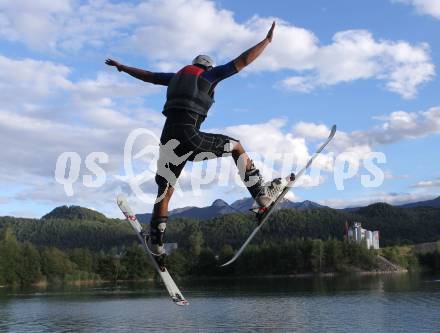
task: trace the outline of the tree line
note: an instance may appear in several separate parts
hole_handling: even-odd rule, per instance
[[[332,239],[324,241],[320,240],[300,239],[279,243],[264,243],[260,245],[252,245],[245,251],[237,264],[226,268],[220,268],[219,265],[230,259],[235,251],[230,245],[224,245],[218,254],[198,241],[191,243],[197,235],[190,234],[186,245],[172,252],[167,259],[167,264],[177,277],[199,276],[247,276],[350,271],[354,268],[365,270],[375,269],[376,252],[355,244]],[[94,251],[84,248],[61,250],[55,247],[36,246],[29,242],[18,242],[11,228],[3,228],[0,238],[0,285],[20,285],[24,286],[39,282],[58,283],[86,280],[98,281],[103,280],[107,281],[151,279],[155,277],[154,269],[141,246],[136,242],[120,249],[114,248],[107,251]]]
[[[380,230],[380,246],[388,246],[436,241],[440,239],[440,208],[423,207],[413,208],[399,208],[384,204],[374,204],[353,212],[326,208],[302,210],[286,209],[275,213],[257,236],[254,243],[259,244],[263,242],[279,242],[301,238],[320,239],[326,240],[332,238],[340,240],[344,238],[346,222],[361,222],[363,227],[370,230]],[[7,217],[0,217],[0,230],[10,225],[19,241],[24,242],[28,241],[38,246],[52,246],[62,249],[87,248],[93,251],[108,250],[114,247],[118,248],[132,243],[136,238],[128,224],[121,219],[109,219],[97,212],[76,206],[57,208],[42,219],[30,219]],[[197,238],[203,238],[203,242],[215,252],[219,252],[224,244],[230,244],[235,250],[256,225],[252,215],[240,214],[222,215],[211,220],[201,220],[186,218],[171,219],[168,225],[166,238],[168,242],[177,242],[180,246],[187,242],[197,242]],[[195,240],[188,239],[190,233]]]
[[[219,269],[218,265],[228,260],[255,226],[255,222],[246,214],[235,214],[220,216],[211,220],[175,219],[169,222],[166,235],[166,242],[176,242],[179,248],[168,257],[169,268],[179,276],[200,276],[291,274],[314,272],[349,271],[354,269],[375,270],[375,252],[344,241],[345,222],[360,221],[366,229],[381,231],[381,245],[397,245],[431,241],[440,239],[440,208],[397,208],[384,204],[376,204],[351,212],[329,209],[311,209],[300,211],[291,209],[278,211],[264,227],[236,264],[226,269]],[[154,278],[153,270],[126,220],[110,219],[99,213],[79,207],[62,207],[40,219],[27,219],[8,217],[0,217],[0,284],[27,284],[39,281],[94,280],[100,279],[109,281]],[[401,264],[406,267],[413,264],[414,258],[403,258],[392,251],[384,251],[385,255],[395,262],[402,260]],[[440,260],[435,255],[420,258],[420,263],[439,270]]]
[[[19,242],[13,232],[11,227],[3,229],[0,235],[0,285],[18,285],[25,286],[37,283],[62,283],[70,281],[95,281],[102,280],[114,282],[118,280],[134,280],[150,278],[154,276],[153,269],[149,264],[147,257],[137,243],[133,243],[121,252],[115,249],[107,251],[92,251],[87,248],[76,248],[63,251],[55,247],[37,246],[29,242]]]

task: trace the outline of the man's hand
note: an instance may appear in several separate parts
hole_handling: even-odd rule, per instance
[[[267,34],[266,39],[270,42],[272,41],[274,28],[275,28],[275,22],[274,20],[269,31]]]
[[[119,73],[121,70],[122,64],[121,64],[118,62],[112,59],[108,58],[105,62],[105,63],[110,66],[114,66],[118,69]]]
[[[109,65],[110,66],[115,66],[118,70],[120,72],[124,72],[136,78],[144,81],[147,82],[157,84],[154,80],[154,73],[145,70],[132,67],[126,66],[112,59],[109,58],[105,60],[105,64]]]

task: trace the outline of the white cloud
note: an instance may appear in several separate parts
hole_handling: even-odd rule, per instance
[[[421,84],[431,80],[435,74],[435,70],[429,55],[429,48],[427,44],[412,45],[402,41],[396,42],[384,40],[376,41],[369,31],[361,30],[350,30],[336,33],[333,38],[333,43],[317,49],[313,56],[312,67],[309,74],[289,77],[283,80],[280,84],[285,88],[301,92],[309,92],[318,87],[323,87],[356,80],[373,78],[385,82],[386,89],[399,94],[406,98],[414,98]]]
[[[392,173],[392,172],[388,170],[384,170],[384,175],[385,179],[390,180],[398,180],[407,179],[411,177],[408,174],[396,175]]]
[[[440,133],[440,106],[434,106],[425,111],[412,112],[404,111],[394,111],[387,115],[375,118],[381,123],[368,129],[355,131],[349,133],[339,130],[336,134],[331,146],[336,152],[351,151],[360,155],[367,153],[375,146],[394,143],[406,139],[414,139],[426,137],[426,136]],[[318,138],[324,137],[325,133],[329,131],[329,128],[322,124],[306,123],[298,123],[293,129],[294,133],[308,139],[316,140]]]
[[[39,61],[31,59],[20,59],[20,60],[8,58],[0,54],[0,105],[14,106],[18,103],[22,105],[26,103],[32,103],[51,96],[60,90],[67,90],[71,88],[72,84],[68,77],[71,71],[68,67],[48,61]]]
[[[144,19],[138,15],[137,6],[126,2],[113,2],[105,0],[91,1],[91,0],[81,4],[77,3],[72,12],[66,17],[57,17],[59,27],[57,37],[55,41],[56,49],[68,52],[77,51],[82,51],[90,49],[102,49],[117,48],[120,41],[128,38],[130,29]]]
[[[276,166],[271,164],[278,163],[276,173],[279,177],[281,168],[285,169],[289,167],[288,165],[282,165],[289,161],[285,156],[290,155],[292,159],[290,163],[295,164],[304,165],[307,161],[310,155],[304,138],[300,137],[295,137],[290,133],[285,131],[284,128],[287,122],[286,119],[273,119],[268,122],[259,124],[230,126],[222,130],[214,130],[214,132],[220,132],[240,140],[244,147],[255,161],[255,163],[267,180],[275,176],[273,173]],[[291,170],[284,170],[285,173]],[[242,135],[246,132],[246,136]]]
[[[296,91],[309,92],[317,88],[362,79],[375,79],[383,82],[386,89],[408,98],[414,97],[420,85],[431,80],[434,75],[434,66],[430,58],[428,44],[412,45],[404,41],[376,40],[367,30],[348,30],[335,33],[332,44],[322,45],[312,31],[296,26],[279,18],[254,16],[242,22],[236,20],[233,12],[222,8],[210,0],[151,0],[138,3],[113,3],[107,0],[80,2],[62,1],[58,2],[34,1],[32,6],[25,6],[23,1],[8,0],[0,3],[3,13],[0,17],[0,37],[23,42],[31,48],[56,52],[92,52],[112,49],[119,53],[124,52],[132,54],[134,50],[148,59],[162,70],[174,70],[180,65],[189,62],[196,54],[207,53],[216,56],[219,62],[229,61],[264,37],[273,20],[278,21],[273,41],[262,56],[246,70],[250,72],[287,70],[294,73],[278,84]]]
[[[95,48],[102,47],[104,42],[110,43],[115,38],[120,38],[127,35],[123,31],[136,22],[136,7],[130,4],[114,3],[105,0],[82,2],[70,0],[59,0],[55,1],[43,0],[38,0],[30,2],[25,0],[5,0],[0,2],[0,23],[0,36],[8,40],[22,42],[34,50],[55,52],[64,51],[79,51],[87,46]]]
[[[349,30],[336,33],[330,45],[319,45],[319,40],[312,32],[296,26],[277,18],[264,18],[256,16],[240,24],[235,21],[231,12],[217,8],[213,3],[201,0],[187,1],[167,1],[165,6],[154,1],[144,4],[145,15],[150,18],[148,27],[138,28],[133,37],[132,44],[151,51],[147,54],[151,59],[160,63],[162,68],[164,59],[167,66],[171,62],[186,62],[198,53],[213,53],[222,59],[233,59],[246,49],[260,40],[265,34],[273,19],[278,23],[273,42],[262,55],[247,70],[251,72],[260,71],[290,70],[306,74],[292,76],[283,80],[280,85],[286,88],[302,92],[309,92],[319,87],[362,79],[376,79],[384,82],[387,90],[400,94],[405,98],[415,97],[419,86],[433,78],[435,71],[429,55],[429,48],[427,44],[412,45],[402,41],[375,40],[369,31],[361,30]],[[179,12],[179,20],[171,19],[170,12]],[[197,19],[187,15],[188,12],[198,12]]]
[[[145,107],[142,101],[131,103],[124,100],[139,99],[147,94],[159,91],[154,86],[148,87],[135,81],[104,73],[98,73],[95,79],[84,78],[75,82],[70,78],[71,69],[63,65],[48,61],[39,61],[31,59],[13,59],[0,55],[0,141],[4,147],[0,169],[0,183],[2,187],[15,187],[24,189],[22,195],[17,195],[17,199],[24,200],[25,197],[43,200],[44,196],[54,199],[54,194],[62,191],[62,187],[54,182],[53,178],[56,158],[64,151],[73,151],[79,153],[84,163],[86,156],[93,151],[102,151],[110,156],[110,163],[103,168],[112,176],[119,172],[126,137],[132,129],[146,126],[158,135],[164,120],[160,114]],[[66,200],[66,196],[59,196],[58,204]],[[53,191],[48,188],[59,186],[59,191]],[[88,197],[85,190],[80,196]],[[83,164],[81,173],[86,171]],[[104,199],[105,190],[100,198]],[[47,187],[40,185],[45,182]]]
[[[75,1],[48,1],[0,0],[0,37],[25,44],[30,48],[45,52],[62,52],[65,56],[105,50],[132,53],[135,49],[158,66],[172,70],[200,52],[212,53],[221,61],[232,58],[264,37],[272,20],[277,19],[277,28],[273,42],[262,56],[249,68],[249,72],[286,70],[297,73],[284,81],[305,93],[318,87],[356,80],[374,78],[381,81],[388,89],[408,97],[414,96],[420,84],[432,78],[434,71],[427,45],[374,39],[368,31],[345,31],[336,33],[331,44],[322,46],[313,32],[276,18],[254,16],[242,22],[237,22],[233,12],[221,8],[212,1],[200,0],[176,0],[115,3],[105,0],[79,2]],[[56,158],[63,151],[77,151],[83,159],[92,151],[104,151],[110,155],[110,164],[105,167],[110,177],[120,173],[124,142],[130,130],[137,127],[146,127],[158,135],[164,120],[161,114],[145,106],[143,97],[160,89],[117,74],[99,72],[90,77],[73,78],[74,69],[54,61],[10,58],[0,54],[0,141],[5,148],[0,166],[0,186],[15,186],[21,190],[14,200],[37,200],[58,203],[66,202],[61,186],[54,182],[53,175]],[[303,165],[315,148],[330,130],[325,124],[299,123],[291,128],[286,119],[273,119],[261,124],[243,124],[216,130],[241,140],[246,148],[263,158],[258,164],[267,179],[286,173],[279,154],[293,154],[296,160],[284,164],[289,168],[297,163]],[[381,118],[381,125],[367,130],[350,132],[339,131],[328,152],[351,151],[359,157],[371,151],[375,145],[392,143],[407,138],[417,138],[440,132],[440,106],[417,112],[398,111]],[[78,196],[72,201],[80,204],[113,200],[113,193],[123,186],[123,182],[111,181],[98,191],[77,186]],[[182,202],[204,205],[215,199],[219,192],[212,191],[194,201],[185,191]],[[315,165],[331,171],[331,158],[324,154]],[[302,186],[309,186],[315,181],[307,175]],[[182,182],[186,187],[189,181],[184,172]],[[155,183],[148,183],[149,190],[155,191]],[[237,177],[234,165],[229,172]],[[239,189],[240,193],[246,194],[245,189]],[[232,185],[224,190],[231,191]]]
[[[0,79],[0,85],[12,92],[15,83],[18,87],[17,94],[12,94],[15,103],[1,102],[4,109],[0,109],[0,139],[3,145],[8,147],[3,154],[3,162],[0,167],[1,183],[10,185],[14,179],[20,178],[20,186],[26,189],[17,195],[14,200],[31,200],[61,203],[67,198],[60,195],[62,187],[54,182],[53,173],[56,159],[63,151],[77,151],[83,159],[92,151],[103,151],[110,155],[110,165],[104,166],[110,178],[120,172],[124,142],[130,130],[136,127],[146,127],[158,135],[163,121],[161,113],[145,109],[141,104],[135,108],[119,108],[118,97],[137,97],[145,93],[143,86],[139,86],[104,73],[98,73],[96,79],[85,78],[75,82],[69,78],[70,68],[51,62],[40,62],[28,59],[18,60],[1,57],[0,64],[4,70]],[[240,140],[248,151],[254,152],[257,165],[267,179],[286,174],[294,165],[304,165],[317,144],[328,135],[329,129],[326,125],[301,122],[288,129],[286,119],[273,119],[261,124],[242,124],[212,131],[227,134]],[[375,145],[392,143],[407,138],[417,138],[440,132],[440,107],[434,107],[426,111],[413,112],[397,111],[378,118],[381,122],[378,126],[364,131],[345,132],[340,130],[327,151],[336,153],[349,151],[359,158],[372,151]],[[100,190],[77,187],[78,198],[72,201],[78,204],[91,200],[107,202],[117,189],[124,186],[123,182],[111,181]],[[75,122],[54,115],[53,110],[45,112],[29,112],[26,106],[32,103],[42,103],[39,107],[42,111],[46,106],[60,99],[68,100],[62,111],[75,116]],[[326,171],[332,171],[332,158],[324,153],[315,165]],[[317,178],[306,176],[301,186],[311,186],[325,181],[322,175]],[[215,199],[204,195],[194,201],[200,205],[209,204],[208,200]],[[19,69],[15,78],[9,65],[14,65]],[[147,186],[149,192],[155,192],[155,186],[153,182]],[[233,165],[228,172],[234,177],[238,177]],[[283,158],[287,153],[294,158],[286,162]],[[46,69],[33,76],[34,71],[42,67]],[[6,107],[13,104],[15,108],[8,112]],[[221,190],[229,191],[235,184],[231,183],[229,187]],[[241,188],[240,193],[246,194],[246,190]],[[45,190],[53,187],[59,190]],[[188,191],[187,184],[183,191]]]
[[[392,2],[397,3],[402,3],[410,5],[414,7],[419,14],[428,15],[432,16],[438,19],[440,19],[440,1],[436,0],[391,0]]]
[[[0,32],[0,36],[13,41],[22,40],[32,48],[43,49],[46,47],[52,47],[55,42],[58,35],[58,30],[60,23],[55,19],[58,15],[62,16],[72,11],[71,0],[56,0],[58,1],[42,0],[34,1],[30,2],[25,0],[4,0],[0,2],[0,16],[2,24]]]
[[[323,139],[327,138],[329,133],[329,129],[326,125],[322,124],[318,125],[313,123],[299,122],[293,127],[293,131],[297,136],[302,137],[306,137],[312,139]]]
[[[369,140],[378,144],[383,144],[392,143],[404,139],[412,139],[424,137],[428,135],[440,133],[440,107],[436,106],[431,108],[426,111],[413,112],[399,111],[393,112],[387,116],[381,118],[383,123],[369,131],[368,136],[361,132],[356,136],[360,137],[364,136],[366,140]]]
[[[422,138],[431,135],[440,134],[440,107],[436,106],[424,111],[412,112],[400,111],[392,112],[388,115],[376,118],[381,122],[377,125],[365,130],[359,130],[350,132],[346,132],[340,129],[336,133],[335,137],[327,149],[328,152],[333,152],[335,157],[342,153],[349,153],[346,157],[352,162],[357,161],[361,161],[372,152],[376,151],[380,151],[380,146],[392,144],[402,140]],[[300,122],[293,127],[293,133],[306,141],[311,140],[322,140],[330,130],[326,125]],[[321,167],[325,171],[330,171],[333,167],[332,160],[329,155],[323,153],[323,158],[314,165]],[[414,186],[415,187],[430,187],[437,186],[438,181],[426,181]],[[409,176],[392,176],[388,171],[385,175],[387,179],[394,178],[406,178]]]
[[[436,178],[436,179],[429,180],[425,180],[417,182],[417,183],[411,186],[414,188],[433,188],[440,187],[440,178]]]
[[[325,125],[318,125],[306,123],[301,123],[294,128],[318,127],[326,135],[312,136],[307,136],[307,141],[305,137],[287,129],[287,119],[272,119],[264,123],[230,126],[223,129],[215,129],[209,131],[223,133],[241,141],[243,146],[253,160],[255,165],[260,171],[265,181],[269,181],[277,177],[283,177],[287,175],[291,172],[297,173],[307,162],[315,151],[317,143],[321,144],[322,137],[327,137],[330,131]],[[332,147],[316,159],[313,168],[327,172],[332,170],[333,166]],[[321,174],[310,171],[310,175],[306,174],[297,182],[295,186],[300,187],[308,187],[317,186],[325,181],[324,177]],[[236,179],[238,177],[234,166],[233,172]],[[237,180],[235,184],[241,184]],[[246,132],[246,136],[242,135]]]
[[[157,115],[153,114],[143,106],[144,101],[140,98],[160,91],[159,87],[152,85],[147,85],[140,81],[135,80],[114,73],[98,72],[95,78],[84,78],[74,82],[70,77],[73,69],[55,62],[30,59],[13,59],[0,55],[0,108],[50,120],[73,117],[77,119],[83,117],[109,124],[114,124],[118,121],[127,124],[128,119],[123,117],[125,112],[137,120],[142,121],[142,117],[147,116],[158,123]]]
[[[315,89],[315,86],[314,81],[307,77],[296,76],[292,76],[287,78],[286,78],[279,83],[278,86],[291,90],[303,93],[309,93]]]
[[[7,149],[3,150],[2,162],[0,166],[0,187],[5,188],[12,188],[17,189],[17,193],[9,199],[22,202],[51,204],[55,206],[68,203],[86,206],[94,205],[105,210],[114,205],[115,195],[122,190],[126,193],[131,193],[126,183],[114,177],[122,173],[124,144],[129,132],[134,128],[145,126],[157,133],[157,125],[152,124],[145,120],[141,123],[130,117],[115,113],[110,115],[104,115],[103,120],[94,123],[95,127],[76,124],[67,124],[35,117],[15,114],[0,110],[0,141]],[[80,174],[74,185],[74,197],[67,197],[62,185],[55,182],[54,175],[56,161],[59,155],[66,151],[73,151],[78,153],[81,158]],[[97,151],[106,153],[109,157],[109,163],[101,165],[107,176],[104,186],[97,188],[88,188],[83,185],[82,178],[84,174],[91,174],[84,164],[88,154]],[[154,194],[156,190],[154,181],[147,190]],[[114,121],[113,126],[105,126],[108,121]]]
[[[0,115],[0,138],[9,149],[4,152],[4,162],[0,170],[2,184],[11,183],[19,177],[23,191],[14,196],[14,200],[32,200],[36,202],[52,202],[57,205],[66,202],[78,204],[97,205],[101,202],[104,207],[111,207],[114,195],[121,190],[130,193],[126,183],[112,177],[121,173],[123,145],[129,130],[136,123],[131,116],[127,116],[128,123],[119,129],[101,128],[85,128],[32,117],[15,115],[2,111]],[[247,150],[257,152],[261,159],[256,158],[256,163],[267,180],[286,173],[283,169],[281,153],[294,153],[295,160],[288,162],[288,167],[303,164],[310,156],[308,142],[319,142],[329,129],[324,124],[299,123],[290,131],[286,129],[286,120],[274,119],[262,124],[232,126],[216,131],[231,135],[241,140]],[[78,151],[83,159],[90,151],[90,142],[93,142],[93,151],[104,151],[110,155],[111,163],[104,167],[108,174],[108,182],[100,189],[84,188],[80,183],[75,186],[76,197],[70,198],[63,195],[62,186],[54,182],[53,173],[56,157],[65,150]],[[381,126],[380,137],[393,137],[392,141],[373,139],[367,142],[364,138],[373,137],[372,131],[354,132],[350,133],[339,131],[327,152],[351,151],[360,158],[373,149],[375,145],[382,143],[386,144],[406,137],[402,129],[402,135],[397,135],[397,123],[392,126]],[[208,204],[222,193],[230,197],[229,191],[237,189],[234,197],[248,195],[245,189],[235,185],[231,177],[238,177],[235,167],[230,160],[231,168],[223,175],[232,180],[224,187],[213,189],[211,185],[204,189],[210,194],[194,197],[189,195],[190,171],[188,166],[182,175],[181,183],[184,191],[173,203],[173,207],[189,204],[202,206]],[[376,201],[385,201],[393,203],[409,201],[419,196],[385,194],[381,193],[372,197],[366,196],[349,203],[345,200],[329,200],[321,203],[335,207],[365,204]],[[322,174],[315,178],[307,175],[300,185],[306,187],[320,184],[326,180]],[[316,166],[322,166],[326,172],[331,170],[331,158],[324,154],[322,159],[317,161]],[[155,193],[155,183],[150,181],[144,188],[150,193]],[[396,116],[381,117],[383,123],[388,123]],[[158,130],[158,125],[151,123],[146,126],[153,130]],[[407,116],[417,124],[419,117]],[[431,112],[425,112],[425,117],[436,117]],[[407,122],[403,121],[401,127],[408,131]],[[142,205],[142,212],[149,208]],[[393,130],[392,134],[387,136],[386,132]],[[400,117],[400,122],[407,117]],[[241,136],[245,130],[246,137]],[[81,175],[86,171],[82,168]]]
[[[232,12],[219,9],[212,1],[198,0],[185,1],[181,0],[159,1],[154,0],[141,3],[137,9],[139,17],[143,17],[145,24],[138,25],[131,38],[132,45],[143,51],[147,50],[146,55],[154,60],[167,61],[187,61],[193,58],[197,53],[210,53],[221,45],[227,48],[232,36],[240,39],[248,37],[250,33],[235,22]]]
[[[111,128],[120,127],[118,128],[138,127],[148,118],[147,122],[160,126],[164,123],[164,117],[149,109],[145,108],[144,103],[145,96],[154,94],[160,91],[157,86],[151,85],[147,85],[140,81],[136,81],[116,74],[111,74],[98,72],[96,78],[90,79],[84,79],[74,83],[68,94],[68,99],[71,110],[75,113],[75,117],[79,117],[88,122],[88,124],[100,127]]]

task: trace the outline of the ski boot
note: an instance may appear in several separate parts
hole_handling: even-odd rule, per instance
[[[263,184],[260,191],[255,198],[255,203],[251,210],[257,214],[258,225],[260,224],[263,218],[278,198],[289,183],[295,179],[295,175],[293,173],[289,176],[284,178],[276,178],[269,182]]]
[[[288,184],[289,182],[294,180],[295,176],[293,173],[287,177],[283,178],[276,178],[269,182],[264,183],[261,175],[258,169],[256,169],[252,161],[250,170],[244,173],[243,179],[250,193],[254,199],[255,203],[251,210],[257,214],[258,225],[264,215],[279,196]]]
[[[263,207],[268,208],[278,197],[287,185],[292,178],[291,177],[287,178],[276,178],[271,181],[264,184],[263,185],[261,190],[256,197],[255,200],[259,207]],[[294,175],[293,178],[294,180]]]
[[[151,244],[153,245],[154,257],[161,271],[165,271],[165,259],[166,255],[163,242],[166,228],[166,224],[169,217],[153,217],[150,223],[150,232]]]

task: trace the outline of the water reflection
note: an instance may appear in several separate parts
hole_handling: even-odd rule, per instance
[[[224,331],[263,332],[320,332],[436,332],[440,326],[440,285],[438,277],[402,274],[398,275],[329,277],[313,278],[233,279],[179,281],[191,303],[190,307],[177,307],[172,304],[161,287],[152,283],[124,284],[116,286],[79,286],[50,287],[43,289],[0,289],[0,331],[25,332],[100,332],[183,331],[220,332]]]

